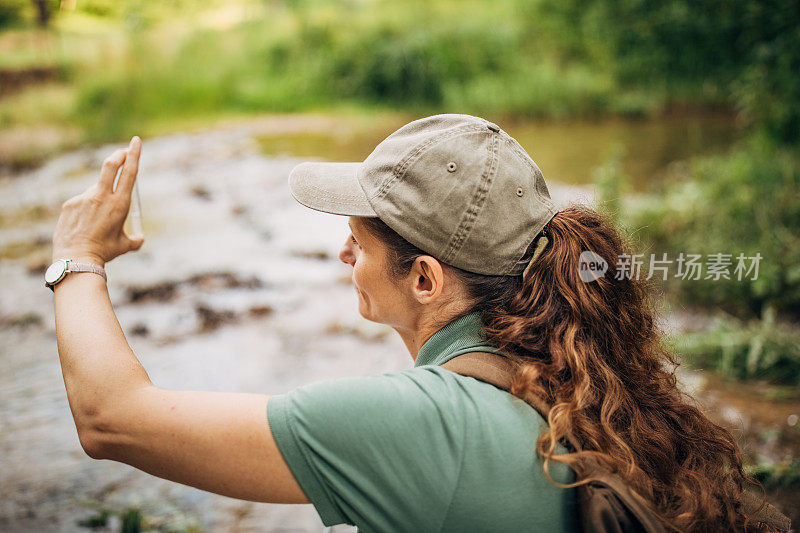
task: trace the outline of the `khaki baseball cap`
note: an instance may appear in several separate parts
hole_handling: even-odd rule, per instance
[[[312,209],[334,214],[364,217],[377,217],[412,244],[446,264],[475,273],[490,275],[517,275],[523,273],[541,251],[539,244],[533,258],[524,257],[531,242],[557,212],[540,169],[518,142],[495,124],[479,117],[460,114],[442,114],[416,120],[398,129],[378,145],[365,161],[352,163],[306,162],[295,167],[288,176],[291,193],[298,202]]]

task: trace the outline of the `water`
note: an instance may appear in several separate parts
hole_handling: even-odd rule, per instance
[[[498,120],[499,124],[523,146],[536,162],[548,181],[574,185],[590,185],[597,167],[618,156],[624,173],[628,176],[634,189],[642,192],[657,184],[670,164],[695,156],[723,153],[743,135],[732,116],[722,114],[682,115],[678,115],[646,120],[629,120],[610,118],[596,121],[564,122],[517,120]],[[381,140],[404,124],[418,117],[403,115],[388,115],[375,118],[319,120],[302,128],[277,128],[257,136],[265,154],[320,158],[336,161],[362,161]]]
[[[109,291],[121,325],[132,348],[156,384],[167,388],[216,390],[278,394],[305,383],[327,378],[395,371],[413,364],[399,337],[388,327],[366,322],[358,315],[348,267],[335,260],[347,232],[345,218],[310,211],[292,200],[286,182],[289,170],[306,156],[331,157],[331,138],[338,159],[357,160],[370,151],[380,130],[396,128],[386,122],[341,125],[338,119],[322,116],[271,118],[214,130],[144,140],[140,174],[143,230],[148,239],[140,251],[122,256],[108,265]],[[50,259],[50,241],[61,203],[94,183],[102,161],[116,146],[65,154],[37,170],[0,180],[0,479],[0,531],[75,531],[77,521],[92,515],[91,502],[117,510],[140,505],[148,518],[178,527],[195,524],[208,531],[321,531],[322,525],[311,506],[255,504],[221,497],[149,476],[123,464],[89,459],[81,450],[68,407],[57,356],[51,292],[43,286],[42,274]],[[524,144],[541,146],[541,166],[552,175],[557,167],[589,168],[614,132],[638,146],[667,146],[639,139],[653,124],[575,126],[573,140],[567,143],[567,126],[521,124],[507,126]],[[800,425],[789,427],[780,420],[800,412],[797,402],[748,414],[748,402],[733,401],[742,391],[725,389],[697,372],[683,374],[685,387],[714,401],[714,411],[750,417],[745,433],[779,426],[791,439],[781,447],[768,440],[763,452],[778,457],[799,441]],[[582,178],[564,182],[548,179],[553,196],[559,205],[573,199],[593,200],[581,170],[562,170],[562,174]],[[662,163],[630,160],[629,168],[643,176]],[[558,147],[557,136],[570,151],[549,155],[546,142]],[[582,151],[571,149],[592,137],[597,145]],[[781,413],[763,425],[758,413]],[[336,137],[320,132],[338,126]]]

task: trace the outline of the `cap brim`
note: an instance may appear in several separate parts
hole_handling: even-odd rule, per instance
[[[305,162],[295,167],[291,172],[289,178],[289,184],[292,195],[301,204],[312,209],[333,214],[353,216],[372,217],[377,217],[359,183],[357,179],[357,173],[362,163]]]

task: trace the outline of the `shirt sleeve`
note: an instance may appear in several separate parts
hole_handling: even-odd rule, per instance
[[[394,531],[431,529],[430,517],[444,517],[453,495],[463,456],[463,421],[458,410],[442,407],[442,393],[431,394],[442,375],[421,368],[365,377],[328,380],[300,387],[286,394],[269,397],[268,422],[279,449],[297,481],[327,526],[342,523],[353,524],[364,530]]]

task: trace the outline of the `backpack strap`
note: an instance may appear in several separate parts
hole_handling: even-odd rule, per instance
[[[489,383],[507,392],[510,390],[516,365],[513,361],[506,357],[487,352],[472,352],[457,356],[441,365],[442,368]],[[547,421],[550,410],[549,406],[544,399],[536,395],[529,394],[524,400],[534,408]],[[569,446],[575,451],[580,451],[581,447],[570,432],[566,437]]]
[[[507,357],[487,352],[471,352],[454,357],[440,366],[456,373],[489,383],[502,390],[509,392],[517,364]],[[628,507],[647,531],[665,531],[661,523],[656,521],[641,496],[629,488],[621,478],[600,465],[592,458],[587,458],[579,464],[577,474],[582,478],[588,478],[611,489]],[[754,517],[755,521],[773,525],[784,531],[791,530],[791,519],[766,502],[764,506]],[[761,498],[746,490],[742,490],[740,500],[744,512],[749,515],[761,505]],[[541,414],[546,422],[551,408],[544,399],[536,395],[528,394],[524,400]],[[602,522],[605,506],[598,506],[601,510],[593,518],[594,510],[584,508],[585,520]],[[566,436],[567,441],[574,451],[581,451],[581,446],[569,431]],[[585,490],[580,493],[586,494]]]

